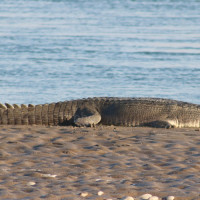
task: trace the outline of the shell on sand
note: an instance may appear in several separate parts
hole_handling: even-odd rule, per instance
[[[88,192],[83,192],[79,195],[83,197],[84,197],[88,196]]]
[[[36,184],[35,182],[31,181],[27,183],[28,186],[32,186]]]
[[[160,199],[156,196],[153,196],[148,199],[149,200],[158,200]]]
[[[152,198],[152,195],[147,193],[148,194],[144,194],[139,197],[140,200],[148,200],[151,196]]]
[[[98,196],[100,196],[104,194],[104,192],[102,191],[98,191]]]

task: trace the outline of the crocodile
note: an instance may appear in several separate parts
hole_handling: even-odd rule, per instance
[[[158,98],[128,98],[106,97],[93,97],[95,98],[90,98],[66,101],[54,103],[34,105],[32,104],[27,105],[23,104],[19,105],[15,104],[12,105],[7,103],[3,104],[0,104],[0,124],[7,125],[59,125],[91,126],[94,126],[98,124],[106,125],[125,126],[129,126],[133,127],[140,126],[147,126],[161,128],[200,127],[200,105],[180,101]]]

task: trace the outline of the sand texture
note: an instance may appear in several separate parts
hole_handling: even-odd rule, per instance
[[[200,131],[193,129],[169,129],[137,128],[111,127],[101,126],[94,128],[60,127],[30,126],[0,126],[0,199],[64,199],[68,200],[89,199],[97,199],[101,200],[108,198],[119,199],[125,196],[131,196],[136,197],[145,193],[149,193],[162,197],[169,195],[173,195],[180,200],[195,200],[200,199]],[[88,192],[88,196],[84,198],[79,195],[83,192]],[[101,197],[97,195],[98,191],[105,192]]]

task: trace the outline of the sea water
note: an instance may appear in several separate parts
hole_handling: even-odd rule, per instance
[[[157,97],[181,100],[200,104],[200,0],[88,0],[0,0],[0,102],[19,103],[41,103],[54,102],[87,97],[100,96],[139,97]]]

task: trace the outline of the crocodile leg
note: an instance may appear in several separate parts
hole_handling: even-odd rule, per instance
[[[94,126],[100,122],[101,120],[101,116],[95,109],[91,109],[86,107],[82,109],[78,109],[76,113],[75,114],[74,119],[74,123],[78,126]]]
[[[166,129],[170,128],[174,128],[174,126],[168,122],[167,121],[163,121],[157,120],[158,121],[154,121],[142,124],[142,126],[147,126],[157,128],[168,128]]]

